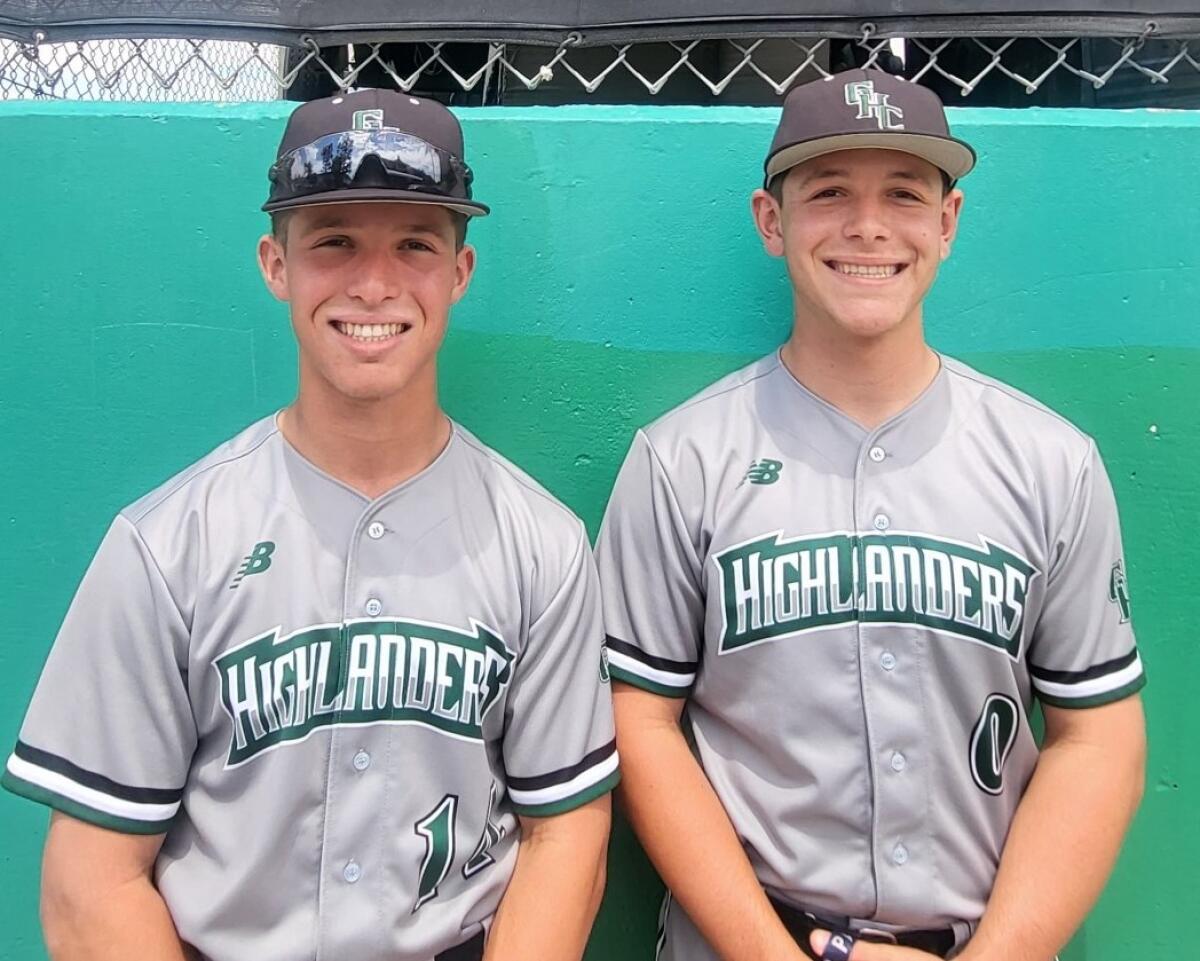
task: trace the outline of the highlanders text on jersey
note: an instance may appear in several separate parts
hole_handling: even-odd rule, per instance
[[[617,766],[596,578],[583,525],[526,476],[456,425],[446,449],[425,471],[371,502],[302,459],[268,417],[119,515],[89,568],[51,653],[4,776],[5,786],[80,818],[121,831],[166,834],[154,875],[181,937],[208,958],[290,961],[314,957],[422,961],[475,935],[494,913],[515,864],[519,815],[553,815],[592,800],[613,788]]]
[[[929,389],[905,410],[870,432],[803,388],[774,354],[722,380],[638,434],[619,476],[597,545],[613,677],[663,695],[684,697],[698,757],[767,890],[793,904],[889,925],[928,928],[977,922],[983,911],[1011,819],[1037,759],[1028,718],[1034,697],[1064,707],[1095,705],[1130,695],[1144,682],[1131,628],[1114,498],[1093,441],[1041,405],[947,358]],[[710,957],[681,911],[668,913],[665,958]]]

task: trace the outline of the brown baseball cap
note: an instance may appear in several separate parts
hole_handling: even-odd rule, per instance
[[[490,208],[472,198],[473,173],[465,162],[463,133],[457,118],[441,103],[392,90],[364,89],[304,103],[290,115],[269,174],[270,192],[262,210],[272,212],[302,206],[355,202],[395,202],[441,205],[468,216],[488,215]]]
[[[765,187],[779,174],[809,159],[841,150],[871,148],[896,150],[923,158],[945,172],[953,183],[974,167],[976,154],[967,142],[951,136],[941,99],[930,89],[879,70],[855,69],[797,86],[785,98],[779,123],[765,163]]]

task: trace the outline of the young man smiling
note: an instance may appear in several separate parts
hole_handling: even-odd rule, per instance
[[[1026,396],[930,349],[923,334],[922,303],[954,241],[964,196],[953,184],[975,164],[972,148],[950,136],[940,102],[930,91],[875,71],[854,71],[798,88],[788,96],[751,209],[765,249],[786,262],[795,304],[791,335],[779,351],[722,380],[637,434],[614,491],[597,544],[628,811],[643,844],[669,887],[659,954],[666,961],[797,959],[888,961],[954,956],[972,961],[1049,961],[1078,926],[1106,879],[1143,787],[1144,729],[1138,690],[1144,679],[1132,631],[1114,498],[1092,439]],[[1040,750],[1028,721],[1036,699],[1046,718]]]
[[[463,241],[466,218],[488,213],[473,196],[458,120],[437,103],[386,91],[362,91],[302,105],[291,115],[270,174],[273,230],[258,243],[259,264],[270,292],[288,304],[299,349],[299,392],[292,406],[257,423],[117,516],[62,625],[4,776],[6,787],[55,808],[45,850],[42,911],[47,942],[55,959],[377,959],[381,961],[578,960],[602,893],[610,793],[617,770],[596,578],[583,525],[534,482],[445,416],[437,398],[437,358],[451,308],[468,290],[476,255]]]

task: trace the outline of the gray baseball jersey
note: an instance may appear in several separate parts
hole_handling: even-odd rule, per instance
[[[596,547],[613,676],[656,693],[684,698],[698,757],[767,891],[798,906],[904,927],[967,926],[984,911],[1009,825],[1038,757],[1028,718],[1034,698],[1061,707],[1085,707],[1123,698],[1142,687],[1143,674],[1131,626],[1114,496],[1093,442],[1059,416],[1021,394],[946,357],[932,385],[909,408],[869,431],[799,385],[775,353],[722,380],[637,434],[616,485]],[[711,958],[682,912],[673,907],[667,918],[667,958]]]
[[[612,790],[617,770],[598,588],[585,530],[579,520],[522,473],[456,425],[445,451],[423,472],[371,502],[315,467],[285,442],[272,417],[258,423],[117,516],[79,588],[46,665],[3,779],[7,788],[116,831],[166,834],[153,876],[182,938],[209,959],[426,959],[479,933],[491,919],[514,868],[520,816],[562,813]]]

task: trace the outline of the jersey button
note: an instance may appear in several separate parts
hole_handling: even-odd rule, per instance
[[[886,531],[890,526],[890,520],[884,513],[876,514],[873,520],[873,526],[880,531]]]
[[[883,669],[887,671],[891,671],[895,668],[897,661],[894,655],[890,651],[882,653],[880,657],[880,664]]]
[[[878,463],[882,462],[886,457],[886,453],[882,447],[878,446],[874,446],[869,449],[868,455],[871,461]]]
[[[369,753],[364,750],[360,750],[353,756],[352,763],[354,768],[360,772],[364,771],[370,766],[371,760]]]
[[[384,525],[380,522],[376,521],[371,523],[367,529],[367,533],[370,538],[377,540],[383,537],[385,530]]]
[[[898,773],[905,769],[907,762],[905,756],[899,752],[894,752],[891,757],[890,762],[891,768]]]
[[[382,610],[382,604],[377,598],[370,598],[365,605],[365,611],[368,615],[373,617],[379,615]]]
[[[345,866],[343,870],[343,877],[346,882],[351,884],[355,883],[361,878],[362,870],[359,864],[355,861],[351,860]]]
[[[892,854],[892,859],[895,864],[902,865],[907,862],[909,855],[906,847],[899,842],[894,848]]]

